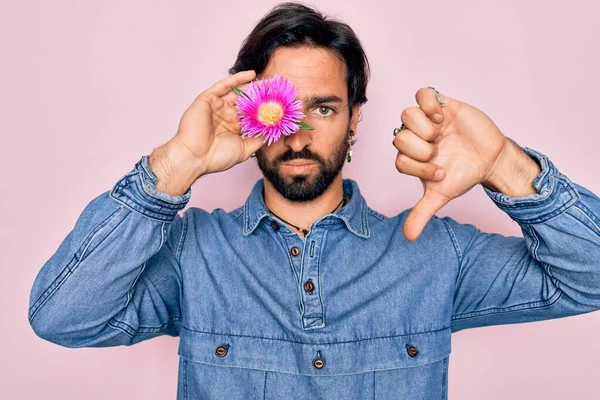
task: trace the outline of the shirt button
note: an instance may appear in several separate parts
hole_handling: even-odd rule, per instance
[[[325,364],[325,361],[321,356],[319,351],[317,356],[313,361],[313,367],[320,370],[320,369],[324,368]]]
[[[313,282],[309,280],[307,280],[304,284],[304,290],[309,293],[313,291],[315,287],[314,286]]]
[[[271,226],[273,230],[278,231],[280,228],[279,224],[276,221],[272,221]]]
[[[419,353],[418,349],[415,346],[411,345],[407,345],[407,352],[410,357],[416,357]]]
[[[225,345],[219,345],[216,349],[215,354],[219,357],[225,357],[228,351],[227,346]]]
[[[295,257],[299,255],[300,254],[300,250],[299,247],[295,246],[293,246],[290,250],[290,254]]]

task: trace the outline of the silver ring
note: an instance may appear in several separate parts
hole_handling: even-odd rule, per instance
[[[407,128],[403,122],[400,127],[401,128],[395,128],[393,131],[393,135],[395,136],[401,131],[407,129]]]

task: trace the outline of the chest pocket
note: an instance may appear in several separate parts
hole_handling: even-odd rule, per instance
[[[385,337],[352,341],[324,343],[310,343],[236,335],[217,334],[193,331],[181,328],[178,355],[189,361],[227,367],[234,367],[312,376],[329,376],[353,374],[382,370],[414,367],[438,362],[448,357],[451,351],[451,328],[417,334]]]

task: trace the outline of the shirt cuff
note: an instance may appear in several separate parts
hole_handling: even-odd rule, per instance
[[[170,195],[156,189],[155,185],[158,180],[156,176],[151,170],[148,164],[148,155],[145,155],[136,163],[134,168],[117,182],[110,193],[111,197],[122,204],[150,218],[165,222],[169,222],[173,221],[178,211],[182,210],[191,198],[191,188],[185,193],[181,195]]]
[[[514,197],[503,193],[494,191],[482,185],[485,192],[495,203],[498,207],[509,215],[515,221],[520,224],[530,224],[541,223],[562,213],[579,200],[580,195],[573,183],[566,176],[561,173],[546,155],[527,147],[521,147],[531,158],[538,162],[541,168],[541,172],[534,180],[532,184],[537,193]]]

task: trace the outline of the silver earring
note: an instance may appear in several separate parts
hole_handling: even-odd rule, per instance
[[[347,152],[347,156],[346,158],[347,162],[351,162],[352,158],[353,151],[353,147],[352,146],[356,143],[357,139],[355,138],[355,134],[353,130],[350,130],[349,133],[350,136],[348,140],[349,148]]]

